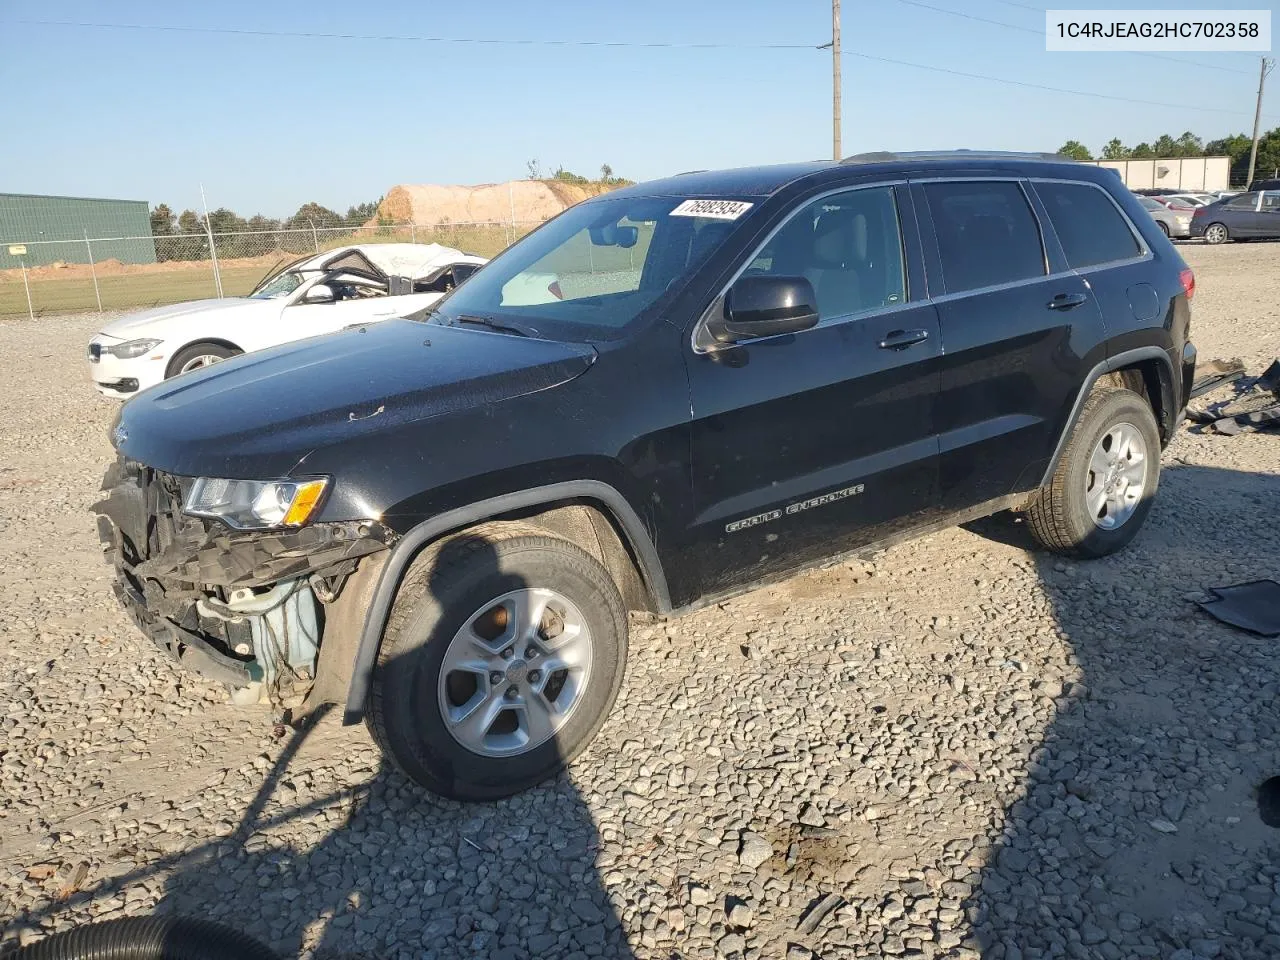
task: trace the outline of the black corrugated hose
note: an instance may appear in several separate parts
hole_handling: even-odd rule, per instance
[[[62,932],[18,951],[13,960],[280,960],[274,952],[241,932],[210,921],[170,916],[149,916],[117,919]]]

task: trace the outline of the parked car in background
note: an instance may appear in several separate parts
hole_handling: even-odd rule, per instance
[[[1160,197],[1173,195],[1181,192],[1180,190],[1171,188],[1143,188],[1131,191],[1139,196],[1154,197]]]
[[[1195,209],[1195,204],[1176,196],[1171,195],[1169,196],[1164,196],[1145,198],[1150,199],[1169,209],[1179,211],[1189,212]]]
[[[1190,236],[1190,228],[1193,217],[1193,212],[1191,208],[1179,209],[1171,209],[1154,198],[1140,195],[1137,199],[1140,205],[1149,212],[1165,235],[1174,238],[1186,238]]]
[[[1249,186],[1249,192],[1270,191],[1275,191],[1280,190],[1280,178],[1255,179]]]
[[[1194,210],[1190,236],[1204,238],[1208,243],[1217,244],[1232,240],[1280,238],[1280,189],[1245,193]]]
[[[1220,198],[1212,193],[1181,193],[1162,198],[1157,198],[1172,204],[1193,209],[1197,207],[1204,206],[1214,202]]]
[[[393,243],[348,246],[303,257],[273,270],[248,296],[219,298],[173,304],[128,315],[107,325],[88,344],[90,376],[101,394],[121,399],[176,375],[243,353],[416,311],[433,303],[485,263],[486,259],[436,244]]]
[[[181,664],[303,717],[327,702],[345,702],[344,723],[366,719],[383,754],[419,785],[458,800],[494,800],[552,777],[596,736],[621,687],[628,649],[628,609],[673,615],[851,553],[1013,508],[1043,548],[1083,559],[1115,553],[1137,535],[1156,498],[1161,455],[1183,418],[1197,359],[1189,334],[1195,275],[1115,176],[1090,165],[969,151],[937,155],[877,153],[826,162],[686,174],[586,199],[524,237],[437,304],[417,315],[234,359],[156,387],[122,405],[110,434],[118,456],[104,481],[97,526],[116,574],[115,593],[145,634]],[[848,680],[834,670],[820,681],[833,693]]]

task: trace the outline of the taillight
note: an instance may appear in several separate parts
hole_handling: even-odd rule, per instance
[[[558,281],[554,281],[548,285],[548,291],[558,300],[563,300],[563,294]]]
[[[1179,277],[1188,301],[1194,296],[1195,288],[1195,279],[1194,272],[1189,268],[1185,268],[1180,271]]]
[[[1197,217],[1203,216],[1207,214],[1207,207],[1196,207],[1193,213],[1193,219]]]

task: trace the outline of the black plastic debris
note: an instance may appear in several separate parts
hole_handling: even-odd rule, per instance
[[[1245,376],[1244,362],[1238,359],[1228,360],[1210,360],[1196,365],[1195,376],[1189,398],[1195,399]]]
[[[1207,612],[1222,622],[1253,633],[1268,637],[1280,636],[1280,584],[1270,578],[1241,584],[1208,589],[1213,599],[1196,602]]]
[[[1222,435],[1232,436],[1245,432],[1264,430],[1280,430],[1280,360],[1275,361],[1258,377],[1245,377],[1243,363],[1237,360],[1225,361],[1213,360],[1197,366],[1191,394],[1193,401],[1188,405],[1186,417]]]

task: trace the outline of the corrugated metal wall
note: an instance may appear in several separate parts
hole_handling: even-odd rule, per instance
[[[154,244],[150,239],[149,207],[146,201],[82,198],[0,193],[0,268],[19,267],[19,258],[9,254],[8,247],[13,244],[26,244],[27,252],[23,259],[28,267],[56,262],[89,263],[89,250],[84,241],[86,232],[92,240],[92,256],[95,261],[114,259],[128,263],[151,263],[156,261]],[[121,240],[102,240],[98,238],[136,238]]]

